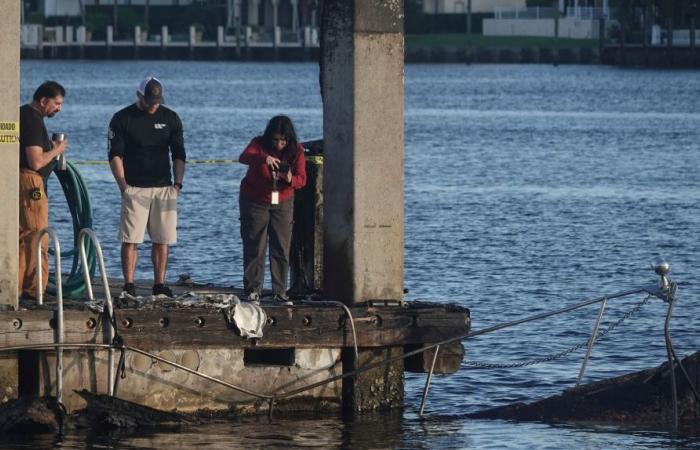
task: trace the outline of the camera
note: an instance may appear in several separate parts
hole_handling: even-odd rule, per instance
[[[278,168],[277,171],[284,173],[289,171],[290,169],[290,165],[287,163],[281,162],[278,164]]]

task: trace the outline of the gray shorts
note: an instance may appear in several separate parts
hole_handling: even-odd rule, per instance
[[[141,188],[141,187],[128,186],[122,195],[119,240],[124,243],[143,243],[146,227],[152,242],[158,244],[175,244],[177,240],[177,205],[178,191],[174,186]]]

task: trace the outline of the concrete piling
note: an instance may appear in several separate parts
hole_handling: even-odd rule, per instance
[[[3,200],[0,204],[0,303],[17,306],[18,296],[17,288],[18,240],[19,218],[18,214],[19,168],[19,110],[20,78],[19,66],[20,60],[20,2],[4,2],[0,30],[0,99],[0,150],[4,160],[0,167],[0,189],[3,193]]]
[[[324,239],[324,292],[328,297],[352,304],[374,299],[402,300],[403,294],[403,64],[404,45],[402,1],[332,0],[324,3],[321,71],[324,121],[325,176],[324,181],[325,210]]]

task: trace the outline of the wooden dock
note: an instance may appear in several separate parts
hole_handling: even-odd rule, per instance
[[[260,398],[234,391],[173,367],[155,357],[174,362],[250,391],[276,395],[336,377],[365,365],[387,360],[387,364],[357,376],[333,380],[281,402],[280,409],[313,410],[343,407],[348,390],[366,390],[362,404],[352,403],[355,410],[377,409],[394,406],[403,401],[403,371],[428,372],[432,358],[432,350],[402,360],[400,354],[468,333],[470,326],[469,310],[452,305],[416,302],[375,302],[349,307],[352,321],[343,307],[321,301],[297,301],[291,306],[263,301],[261,305],[268,319],[261,339],[244,339],[223,312],[205,302],[180,304],[161,298],[150,298],[138,306],[132,299],[115,299],[115,321],[119,344],[151,354],[154,358],[127,351],[122,372],[128,375],[119,384],[118,397],[165,411],[232,410],[242,413],[256,413],[265,405]],[[55,389],[55,349],[35,351],[27,349],[3,355],[0,364],[0,387],[24,395],[51,395]],[[23,302],[19,311],[0,311],[0,347],[34,346],[54,343],[56,327],[55,299],[48,298],[42,306]],[[107,349],[86,348],[64,350],[64,403],[69,411],[81,410],[85,402],[74,392],[84,388],[97,393],[107,392]],[[84,301],[65,300],[64,305],[64,344],[107,344],[107,318]],[[235,295],[243,298],[241,289],[189,284],[173,285],[176,298],[189,292],[195,298]],[[436,373],[451,373],[458,370],[464,353],[461,342],[441,348],[435,369]],[[137,283],[137,296],[150,296],[150,283]],[[121,282],[110,282],[110,290],[116,298],[121,290]],[[104,298],[104,288],[96,282],[94,295],[98,300]]]

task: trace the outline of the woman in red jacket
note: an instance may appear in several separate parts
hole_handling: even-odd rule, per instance
[[[264,278],[264,267],[266,248],[269,243],[272,289],[275,300],[291,305],[286,294],[293,220],[294,190],[303,187],[306,183],[305,159],[303,148],[298,142],[292,121],[286,116],[274,116],[268,123],[263,135],[254,138],[239,157],[240,163],[248,165],[247,172],[241,183],[239,201],[244,258],[244,289],[250,301],[259,302]]]

